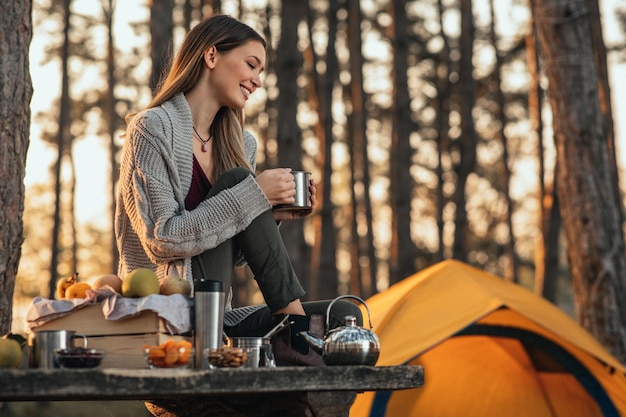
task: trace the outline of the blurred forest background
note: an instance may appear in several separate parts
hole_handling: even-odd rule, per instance
[[[15,284],[13,330],[24,330],[24,311],[34,296],[52,296],[56,279],[78,272],[82,281],[117,271],[117,255],[111,226],[125,114],[145,107],[169,59],[185,32],[201,18],[217,11],[240,18],[265,36],[271,49],[262,89],[252,96],[246,108],[246,127],[256,135],[260,145],[259,169],[284,166],[311,170],[318,186],[319,210],[306,220],[282,225],[281,229],[296,270],[305,284],[308,299],[331,298],[348,292],[367,298],[423,268],[447,258],[456,258],[538,292],[574,316],[576,297],[573,290],[555,178],[557,153],[547,78],[533,19],[549,16],[537,10],[540,4],[521,0],[321,0],[299,1],[257,0],[155,0],[147,1],[83,0],[34,0],[31,69],[35,90],[27,173],[45,172],[40,178],[27,182],[24,211],[24,243]],[[621,1],[573,1],[586,7],[582,16],[605,65],[597,65],[597,78],[610,166],[615,184],[619,184],[609,74],[626,60],[626,6]],[[243,269],[235,280],[236,304],[260,302],[254,283]],[[607,15],[612,22],[612,42],[604,42]],[[87,204],[80,199],[80,189],[89,194]],[[624,210],[621,196],[618,211]]]

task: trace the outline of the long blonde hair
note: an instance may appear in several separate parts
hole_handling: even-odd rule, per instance
[[[215,15],[201,21],[189,31],[173,61],[171,67],[166,75],[159,84],[155,96],[146,108],[153,108],[159,106],[181,92],[185,93],[191,90],[199,81],[204,65],[204,52],[212,46],[216,48],[218,52],[228,52],[252,40],[258,41],[267,49],[265,40],[249,26],[229,16],[223,15]],[[214,178],[219,177],[224,171],[238,166],[251,168],[243,146],[243,110],[223,106],[216,115],[209,132],[213,138],[214,154]],[[131,119],[134,115],[127,116],[127,121]]]

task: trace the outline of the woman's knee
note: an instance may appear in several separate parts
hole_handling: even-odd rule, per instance
[[[254,175],[249,169],[241,167],[235,167],[224,172],[216,181],[212,188],[216,190],[222,190],[233,187],[241,182],[247,178],[251,175]]]

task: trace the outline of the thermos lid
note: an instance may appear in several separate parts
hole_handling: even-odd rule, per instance
[[[223,282],[221,281],[200,279],[194,281],[194,291],[199,292],[223,292]]]

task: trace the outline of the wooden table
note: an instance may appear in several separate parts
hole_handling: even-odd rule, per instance
[[[335,366],[331,367],[286,367],[249,369],[186,370],[118,369],[84,370],[32,369],[0,370],[0,401],[33,401],[146,400],[146,407],[155,417],[267,417],[271,416],[292,417],[346,417],[358,391],[398,390],[422,387],[424,382],[422,366],[398,366],[382,367],[360,366]]]

